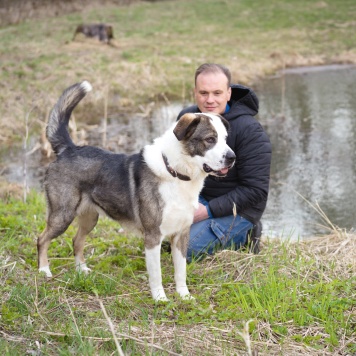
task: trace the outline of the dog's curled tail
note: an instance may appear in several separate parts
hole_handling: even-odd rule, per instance
[[[91,84],[87,81],[83,81],[83,82],[75,84],[65,90],[52,110],[50,114],[46,131],[46,136],[52,147],[52,148],[56,155],[60,154],[66,148],[70,146],[75,146],[68,132],[68,124],[72,111],[76,106],[92,88]]]

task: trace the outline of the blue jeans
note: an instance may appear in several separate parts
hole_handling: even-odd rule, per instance
[[[253,223],[238,215],[231,215],[218,218],[209,218],[196,223],[191,226],[187,255],[187,262],[190,263],[194,257],[194,259],[200,259],[206,254],[212,254],[218,250],[227,249],[232,249],[237,250],[246,243],[248,231],[253,227]],[[200,196],[198,201],[202,204],[207,206],[208,202],[204,198]]]

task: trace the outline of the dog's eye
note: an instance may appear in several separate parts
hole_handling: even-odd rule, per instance
[[[209,137],[208,137],[204,140],[208,143],[211,144],[216,143],[216,138],[213,136]]]

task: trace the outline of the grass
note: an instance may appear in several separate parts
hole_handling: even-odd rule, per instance
[[[34,126],[44,122],[50,109],[64,88],[85,78],[94,85],[93,104],[81,109],[86,122],[96,122],[103,116],[104,95],[109,87],[109,116],[120,111],[140,111],[139,106],[163,100],[191,102],[194,70],[201,62],[212,61],[226,64],[232,71],[234,81],[244,84],[250,84],[262,77],[286,66],[338,63],[356,63],[355,30],[356,3],[352,0],[328,0],[317,2],[305,0],[243,1],[221,0],[181,0],[156,2],[135,2],[129,6],[86,6],[81,13],[25,21],[16,25],[0,28],[0,81],[2,85],[0,100],[5,104],[2,109],[1,122],[3,129],[0,137],[2,141],[21,139],[24,116],[32,109],[31,118]],[[113,47],[91,41],[71,41],[76,27],[80,22],[89,23],[99,21],[113,24],[115,39]]]
[[[0,203],[0,215],[2,243],[0,247],[0,278],[1,298],[0,321],[0,350],[9,355],[21,355],[26,353],[48,355],[67,355],[71,354],[100,355],[112,354],[118,351],[115,335],[124,354],[155,354],[214,355],[251,354],[256,351],[261,355],[277,354],[350,355],[356,353],[356,265],[356,236],[342,232],[308,242],[264,241],[262,253],[254,256],[246,252],[223,251],[198,263],[188,265],[188,285],[196,300],[192,302],[182,301],[174,294],[173,271],[170,254],[162,253],[163,280],[170,299],[168,303],[155,304],[151,299],[145,266],[142,240],[119,233],[119,224],[103,218],[86,243],[86,255],[93,272],[87,276],[75,273],[71,242],[76,227],[71,227],[64,235],[51,243],[50,257],[54,278],[48,281],[36,272],[36,238],[44,226],[44,199],[42,194],[31,190],[26,202],[10,197]],[[109,321],[115,328],[110,332]]]
[[[291,243],[287,240],[265,240],[262,252],[257,256],[242,252],[224,251],[199,263],[188,265],[188,284],[196,302],[181,301],[174,293],[173,270],[170,254],[163,253],[162,260],[164,283],[171,301],[165,304],[155,304],[150,297],[144,259],[142,240],[120,233],[119,225],[106,219],[101,220],[86,245],[86,255],[93,272],[87,277],[74,272],[71,239],[76,229],[72,226],[61,238],[52,242],[50,256],[54,279],[48,280],[36,273],[36,238],[44,227],[45,211],[43,194],[31,190],[24,204],[22,190],[0,181],[0,349],[4,355],[67,355],[71,354],[102,355],[120,353],[136,355],[147,354],[161,355],[172,354],[197,355],[269,354],[351,355],[356,353],[356,235],[333,228],[333,234],[311,241]],[[87,7],[80,13],[25,21],[17,25],[0,28],[0,76],[1,126],[0,141],[3,147],[23,142],[28,127],[28,151],[38,141],[49,111],[64,88],[85,78],[95,86],[91,97],[76,112],[83,123],[96,123],[102,118],[107,101],[109,117],[117,113],[145,111],[150,102],[167,101],[191,102],[194,69],[204,61],[222,62],[232,69],[234,80],[246,85],[287,66],[338,63],[356,63],[355,32],[356,3],[352,0],[286,1],[181,0],[157,2],[137,2],[125,7],[111,6]],[[70,41],[78,22],[111,22],[116,39],[112,47],[92,41]],[[29,128],[24,122],[29,116]]]

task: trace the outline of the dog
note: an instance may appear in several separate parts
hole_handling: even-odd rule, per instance
[[[111,25],[101,24],[80,24],[82,25],[78,25],[76,29],[73,38],[74,41],[76,39],[77,35],[81,33],[87,37],[94,38],[98,38],[100,42],[104,42],[109,44],[112,39],[114,38],[113,33],[113,28]]]
[[[47,277],[52,277],[47,254],[51,240],[64,233],[76,216],[79,226],[73,242],[76,269],[87,274],[90,270],[85,262],[83,251],[86,236],[96,225],[100,213],[122,223],[130,223],[143,233],[147,271],[149,276],[149,284],[152,296],[155,301],[168,301],[162,283],[160,259],[161,243],[166,236],[171,239],[172,255],[175,273],[176,290],[182,299],[192,298],[186,284],[186,256],[190,227],[193,221],[194,210],[198,207],[198,197],[207,175],[225,176],[234,163],[236,156],[226,143],[227,132],[229,125],[227,121],[219,115],[198,113],[184,115],[151,144],[147,145],[138,153],[131,155],[113,153],[93,146],[76,146],[71,139],[68,130],[68,123],[73,109],[92,88],[90,82],[85,81],[73,85],[65,90],[51,111],[46,129],[46,135],[56,156],[56,160],[49,165],[44,180],[44,187],[47,203],[47,212],[46,227],[37,240],[38,266],[40,272],[44,272]]]

